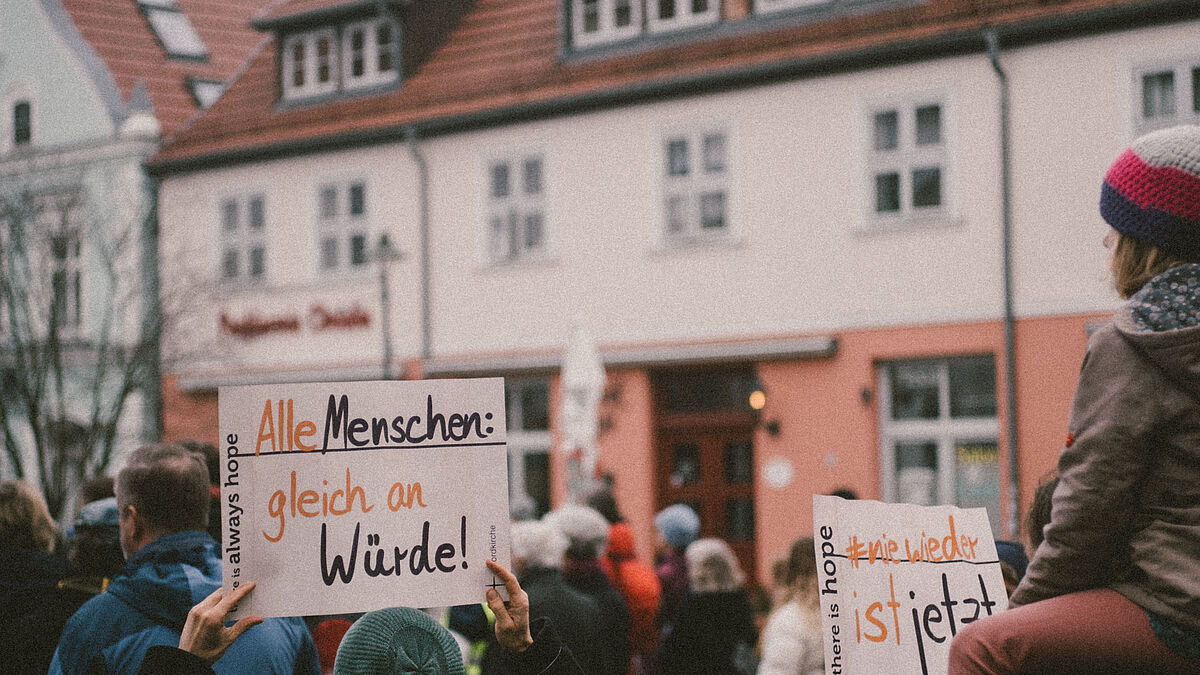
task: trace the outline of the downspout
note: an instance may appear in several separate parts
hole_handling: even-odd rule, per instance
[[[142,440],[148,443],[161,439],[164,431],[164,418],[162,388],[162,347],[164,319],[161,302],[159,194],[161,187],[161,179],[148,177],[146,187],[148,203],[148,209],[142,224],[142,229],[143,309],[140,341],[145,348],[145,378],[141,390],[143,394],[142,407]]]
[[[999,39],[994,28],[985,28],[983,35],[986,41],[991,65],[997,76],[1000,90],[999,108],[1000,124],[1003,282],[1006,413],[1006,432],[1008,444],[1009,465],[1007,490],[1009,506],[1007,536],[1013,540],[1019,540],[1019,475],[1018,428],[1016,388],[1015,345],[1015,320],[1013,306],[1012,220],[1011,203],[1010,120],[1010,94],[1007,76],[999,61]]]
[[[431,336],[430,263],[428,177],[428,165],[418,146],[419,129],[415,126],[407,126],[404,133],[408,149],[418,169],[418,232],[420,288],[420,302],[421,340],[420,353],[423,364],[431,359]]]

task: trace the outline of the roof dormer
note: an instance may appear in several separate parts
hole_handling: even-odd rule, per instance
[[[398,2],[380,2],[373,0],[316,3],[309,1],[295,1],[278,6],[268,14],[256,18],[252,24],[260,30],[269,30],[275,33],[279,56],[277,62],[281,101],[285,103],[308,102],[359,95],[393,88],[402,81],[401,23]]]

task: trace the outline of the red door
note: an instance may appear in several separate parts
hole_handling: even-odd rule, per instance
[[[658,492],[660,509],[674,503],[685,503],[692,507],[701,518],[701,537],[717,537],[727,541],[738,557],[750,586],[756,577],[755,558],[755,534],[753,434],[753,423],[729,421],[733,424],[661,428],[658,435]]]

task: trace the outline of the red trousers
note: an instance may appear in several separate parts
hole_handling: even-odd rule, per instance
[[[1114,590],[1094,589],[1053,598],[1014,608],[969,624],[958,632],[950,647],[949,675],[1020,673],[1026,674],[1107,673],[1197,673],[1200,665],[1191,663],[1165,646],[1153,632],[1145,611]]]

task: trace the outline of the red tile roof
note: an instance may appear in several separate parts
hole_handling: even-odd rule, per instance
[[[144,82],[164,135],[172,133],[182,127],[199,109],[187,85],[187,78],[223,81],[230,78],[264,37],[249,26],[250,15],[263,3],[246,0],[177,0],[176,4],[190,20],[208,50],[208,62],[187,59],[169,58],[135,0],[60,0],[78,30],[111,72],[123,98],[128,100],[137,81]]]
[[[861,11],[814,21],[750,18],[727,22],[701,39],[649,41],[643,46],[562,56],[560,21],[563,0],[477,0],[442,44],[399,88],[386,93],[308,105],[278,105],[275,43],[268,45],[221,100],[152,158],[152,169],[167,172],[248,158],[396,135],[404,125],[419,123],[428,127],[479,124],[517,115],[550,115],[594,105],[613,105],[645,95],[677,95],[699,86],[720,87],[764,81],[772,77],[796,77],[821,68],[867,67],[906,58],[984,49],[981,28],[994,25],[1008,41],[1046,39],[1085,21],[1094,29],[1131,22],[1200,17],[1200,2],[1175,0],[930,0],[906,3],[883,3],[878,11]],[[302,4],[310,12],[318,0],[294,0],[287,4],[288,12]]]

